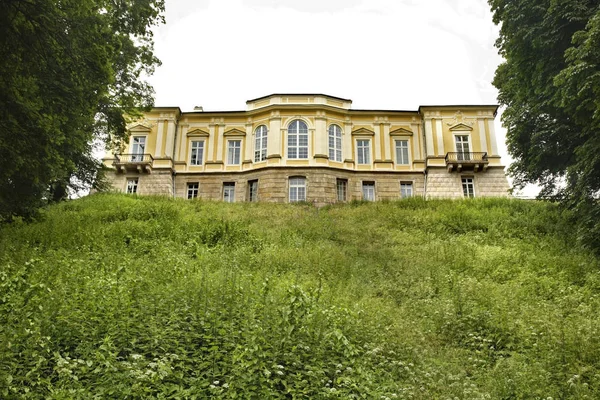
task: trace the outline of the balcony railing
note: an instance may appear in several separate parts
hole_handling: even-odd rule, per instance
[[[116,154],[114,164],[117,169],[124,172],[127,170],[136,170],[139,172],[144,172],[142,171],[150,172],[154,159],[151,154],[127,153],[120,154]]]
[[[446,164],[448,171],[452,171],[455,168],[459,172],[465,169],[473,169],[476,173],[480,168],[485,171],[489,162],[487,152],[448,152],[445,158]]]

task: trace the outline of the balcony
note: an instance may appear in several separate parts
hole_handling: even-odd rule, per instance
[[[136,171],[140,173],[145,172],[150,173],[153,165],[154,159],[151,154],[115,154],[115,160],[113,164],[117,170],[122,172],[131,171]]]
[[[486,171],[489,163],[487,152],[447,152],[445,159],[446,165],[449,173],[456,169],[457,172],[468,171],[478,172],[479,170]]]

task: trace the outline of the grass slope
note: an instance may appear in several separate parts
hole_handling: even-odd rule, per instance
[[[88,197],[49,208],[41,222],[1,227],[0,234],[0,398],[216,398],[517,399],[600,398],[600,272],[598,259],[576,247],[573,230],[552,204],[512,200],[424,201],[417,199],[386,203],[358,203],[317,209],[307,205],[259,204],[230,204],[105,194]]]

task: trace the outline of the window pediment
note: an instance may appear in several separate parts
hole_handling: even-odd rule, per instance
[[[397,127],[397,128],[390,131],[390,136],[413,136],[413,131],[410,129],[406,127]]]
[[[466,124],[462,123],[457,123],[449,128],[451,132],[452,131],[472,131],[473,129],[472,127]]]
[[[226,130],[223,135],[226,136],[246,136],[246,132],[241,130],[237,128],[233,128]]]
[[[375,134],[375,132],[373,130],[363,126],[361,127],[357,127],[357,129],[353,130],[351,134],[354,135],[370,136],[374,136]]]
[[[147,133],[151,132],[151,128],[141,124],[139,124],[127,129],[131,132],[138,133]]]
[[[209,136],[209,132],[203,129],[197,128],[190,131],[187,133],[187,137],[207,137]]]

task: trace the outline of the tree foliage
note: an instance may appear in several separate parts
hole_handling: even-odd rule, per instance
[[[507,129],[508,150],[516,159],[510,170],[518,187],[531,182],[542,186],[542,196],[551,196],[560,200],[568,207],[574,209],[580,228],[580,236],[587,244],[600,250],[600,115],[600,6],[597,0],[489,0],[494,16],[494,22],[501,26],[497,47],[506,61],[497,68],[494,84],[499,90],[499,102],[506,106],[502,119]]]
[[[142,78],[151,73],[160,62],[153,54],[152,26],[163,22],[164,0],[4,0],[0,4],[0,132],[0,220],[20,216],[29,217],[41,204],[66,197],[67,190],[93,182],[100,163],[93,158],[94,141],[121,140],[125,135],[125,115],[139,115],[139,110],[152,105],[153,90]]]

